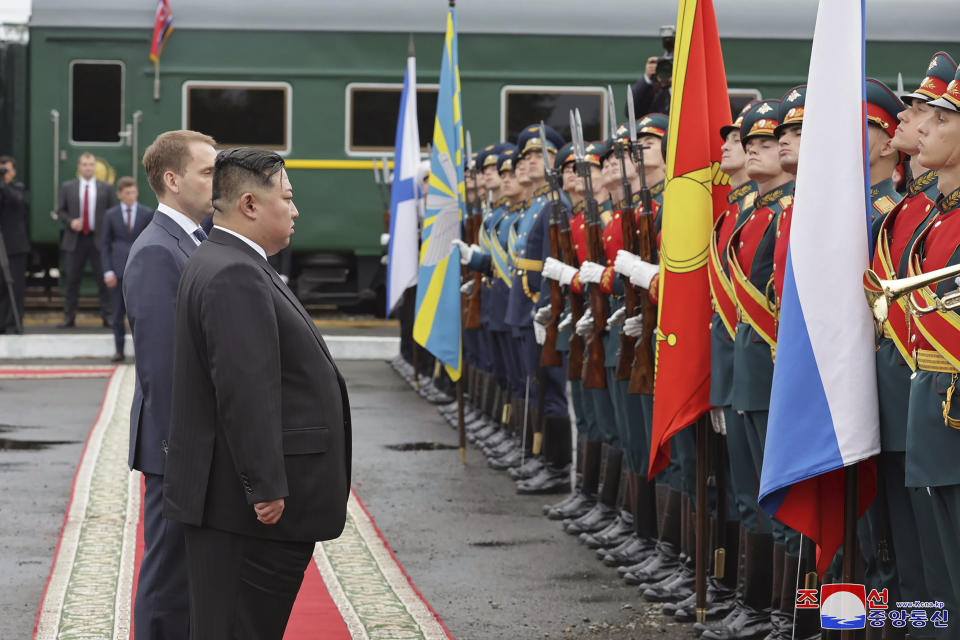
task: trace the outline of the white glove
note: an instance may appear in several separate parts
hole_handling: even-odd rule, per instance
[[[630,282],[635,286],[648,289],[652,280],[659,272],[659,266],[639,260],[630,272]]]
[[[552,309],[550,305],[539,308],[534,316],[534,321],[541,324],[546,325],[550,321],[552,313]]]
[[[643,330],[642,317],[638,315],[626,319],[623,326],[623,333],[632,338],[639,338],[641,335]]]
[[[569,327],[572,323],[572,314],[568,313],[562,315],[559,322],[557,327],[559,331],[563,331]]]
[[[592,314],[592,310],[588,309],[577,323],[575,329],[576,335],[585,336],[592,334],[595,322]]]
[[[460,289],[460,293],[465,296],[470,296],[473,294],[475,287],[475,280],[471,278],[461,285]]]
[[[603,266],[593,262],[585,261],[580,268],[580,280],[584,283],[600,283],[604,270]]]
[[[535,337],[536,342],[538,345],[542,345],[545,343],[546,335],[546,327],[542,324],[540,322],[534,321],[533,326]]]
[[[451,244],[454,246],[459,247],[460,253],[460,263],[463,265],[467,265],[472,257],[473,253],[473,249],[463,241],[458,239],[454,239]]]
[[[613,327],[623,325],[626,318],[626,309],[622,307],[609,316],[607,323],[607,328],[609,329]]]
[[[632,270],[637,263],[642,261],[639,257],[625,250],[618,250],[617,256],[614,263],[614,269],[616,273],[627,276],[631,275]]]
[[[563,272],[572,269],[575,274],[577,270],[570,266],[561,262],[555,258],[548,258],[543,261],[543,269],[540,270],[540,274],[545,278],[559,282],[561,277],[563,276]]]
[[[564,268],[562,271],[558,280],[561,286],[569,286],[572,282],[573,278],[577,275],[578,271],[577,269],[569,265],[564,264]]]
[[[390,238],[390,234],[388,233],[382,233],[380,237],[380,242],[381,246],[387,246],[389,243]]]
[[[710,409],[710,417],[713,429],[717,434],[726,435],[726,430],[725,419],[722,408],[715,407]]]

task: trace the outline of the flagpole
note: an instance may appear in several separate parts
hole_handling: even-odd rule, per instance
[[[708,546],[707,483],[707,441],[708,437],[707,414],[703,414],[696,423],[696,464],[697,482],[696,493],[695,568],[696,620],[701,623],[706,621],[706,580],[707,558],[709,553]]]
[[[159,60],[154,61],[154,68],[155,72],[154,77],[154,83],[153,87],[154,91],[153,96],[154,101],[159,101],[160,97],[160,90],[159,67]]]
[[[857,528],[859,485],[859,475],[858,470],[859,462],[844,468],[844,533],[842,571],[842,581],[848,584],[854,581],[856,565],[858,554]],[[841,635],[841,640],[854,640],[857,633],[853,630],[842,630]]]

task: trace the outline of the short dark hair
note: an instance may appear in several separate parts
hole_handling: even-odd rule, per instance
[[[118,179],[116,183],[116,190],[118,193],[129,187],[137,187],[137,182],[133,178],[128,176],[125,176]]]
[[[212,198],[215,211],[223,212],[219,202],[230,203],[239,198],[248,186],[270,187],[273,177],[281,171],[285,165],[283,158],[275,152],[253,147],[240,147],[220,151],[217,155],[214,167],[212,190]]]
[[[10,164],[16,167],[15,157],[8,155],[0,155],[0,164]]]

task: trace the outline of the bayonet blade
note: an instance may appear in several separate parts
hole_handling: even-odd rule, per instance
[[[388,185],[390,182],[390,171],[388,163],[388,158],[383,156],[382,160],[383,180],[383,184]]]
[[[581,115],[578,108],[576,108],[574,114],[575,112],[575,119],[578,137],[580,141],[581,146],[584,147],[584,142],[582,122]]]
[[[467,167],[472,170],[474,169],[474,163],[472,151],[472,144],[470,131],[468,130],[466,133],[466,147]]]
[[[627,86],[627,93],[628,121],[629,137],[631,143],[636,143],[637,139],[636,128],[636,120],[635,111],[632,88],[632,87]]]
[[[608,85],[607,90],[608,116],[609,123],[608,124],[608,130],[611,137],[615,135],[617,127],[615,106],[614,101],[614,94],[612,88],[612,86]]]
[[[375,182],[378,186],[381,184],[380,171],[378,166],[378,162],[375,158],[372,162],[372,165]]]
[[[904,92],[904,87],[902,73],[898,72],[897,85],[897,95],[900,96],[904,95],[905,91]]]
[[[569,114],[571,137],[574,147],[574,152],[577,162],[583,162],[583,150],[581,149],[580,142],[577,137],[575,118],[573,110],[571,110]]]

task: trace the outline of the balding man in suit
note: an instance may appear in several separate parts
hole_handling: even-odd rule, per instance
[[[103,273],[100,249],[105,212],[116,204],[116,197],[112,184],[96,179],[96,157],[91,153],[85,152],[80,155],[78,162],[79,178],[65,182],[61,187],[57,216],[64,225],[60,248],[65,252],[67,276],[65,295],[64,320],[57,327],[68,328],[75,325],[79,291],[84,271],[88,261],[92,266],[99,292],[101,318],[104,327],[109,327],[111,314],[110,293],[102,278]]]

